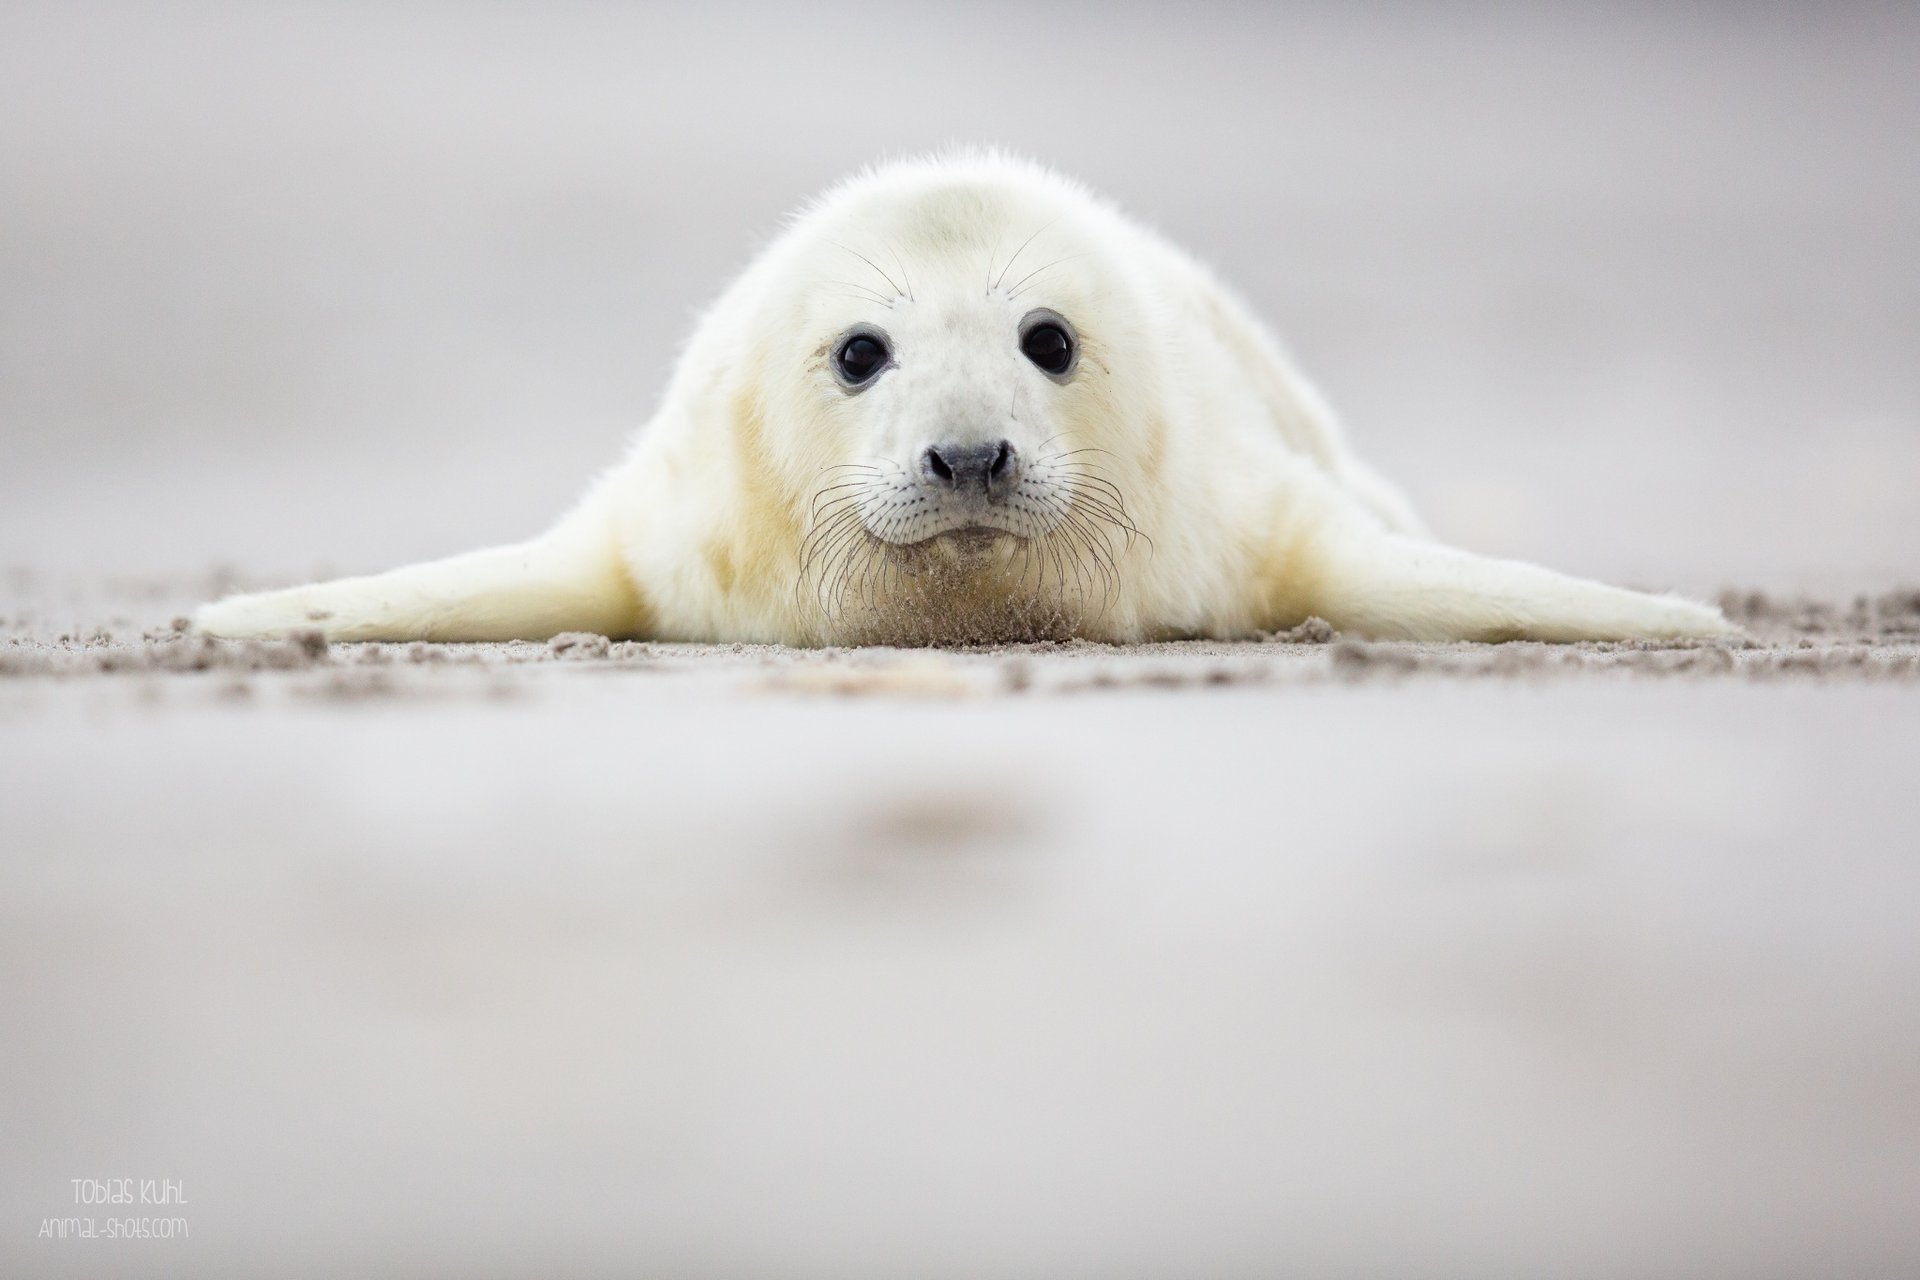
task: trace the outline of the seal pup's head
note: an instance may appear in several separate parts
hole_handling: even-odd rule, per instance
[[[822,638],[838,641],[951,642],[1084,633],[1088,619],[1123,605],[1128,551],[1138,537],[1140,422],[1124,410],[1128,385],[1146,371],[1119,367],[1118,350],[1139,351],[1137,306],[1106,209],[1077,187],[1030,164],[984,158],[900,165],[859,178],[808,209],[741,285],[758,334],[763,450],[797,512],[795,600],[816,613]]]

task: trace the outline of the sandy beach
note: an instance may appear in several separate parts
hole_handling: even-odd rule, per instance
[[[1912,1205],[1920,877],[1911,807],[1920,740],[1920,596],[1822,608],[1749,601],[1753,641],[1680,648],[1273,643],[1021,647],[990,653],[558,642],[492,646],[227,643],[173,633],[166,600],[120,588],[0,610],[0,772],[7,780],[3,1012],[16,1031],[4,1070],[10,1267],[43,1275],[256,1275],[296,1256],[316,1273],[875,1275],[1264,1273],[1276,1257],[1309,1272],[1695,1274],[1894,1273],[1920,1249]],[[186,1241],[34,1241],[20,1223],[76,1213],[65,1180],[103,1171],[184,1181]]]

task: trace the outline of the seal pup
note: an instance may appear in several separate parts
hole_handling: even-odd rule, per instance
[[[1676,597],[1641,594],[1434,542],[1398,490],[1349,452],[1334,416],[1247,307],[1190,256],[1070,180],[1036,164],[992,152],[901,162],[868,171],[819,197],[730,285],[699,323],[655,412],[624,458],[541,536],[370,576],[227,598],[199,609],[196,625],[216,637],[266,637],[317,627],[333,640],[538,641],[569,630],[640,639],[813,645],[962,643],[1073,637],[1114,642],[1255,636],[1320,617],[1344,633],[1413,640],[1614,640],[1718,635],[1732,630],[1716,609]]]

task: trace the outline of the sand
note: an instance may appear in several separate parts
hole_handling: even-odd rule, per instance
[[[513,678],[549,664],[722,679],[739,695],[765,692],[971,696],[1065,693],[1134,686],[1165,687],[1356,680],[1388,676],[1535,678],[1603,675],[1920,680],[1920,589],[1861,594],[1846,602],[1775,597],[1759,590],[1726,589],[1717,600],[1747,634],[1730,640],[1553,645],[1383,642],[1343,636],[1318,617],[1287,631],[1235,642],[1202,640],[1123,646],[1077,642],[1045,642],[936,650],[881,647],[807,650],[756,644],[705,645],[624,641],[572,632],[546,642],[329,644],[317,629],[274,641],[223,641],[194,632],[184,612],[168,616],[166,601],[207,599],[232,585],[226,577],[37,586],[31,572],[14,573],[11,598],[0,596],[0,677],[57,679],[190,673],[231,677],[219,686],[224,693],[267,691],[255,677],[268,672],[317,672],[317,677],[283,683],[295,695],[349,696],[433,693],[439,670],[452,667],[462,674],[453,691],[481,688],[502,696],[520,691]]]
[[[1311,630],[1267,643],[1017,646],[991,652],[817,651],[561,640],[535,646],[231,644],[180,633],[171,621],[208,582],[72,583],[14,574],[0,619],[0,751],[6,856],[0,863],[0,1104],[9,1274],[99,1275],[397,1274],[580,1275],[1895,1274],[1920,1254],[1916,1180],[1920,866],[1912,796],[1920,743],[1920,595],[1815,603],[1729,595],[1753,639],[1689,647],[1370,645]],[[187,1222],[188,1241],[35,1240],[43,1222],[107,1212],[73,1203],[70,1178],[179,1179],[189,1203],[136,1211]]]

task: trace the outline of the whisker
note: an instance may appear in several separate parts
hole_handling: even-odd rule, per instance
[[[1087,541],[1102,578],[1102,600],[1100,613],[1104,614],[1111,605],[1111,598],[1118,588],[1119,574],[1118,567],[1113,558],[1112,548],[1102,533],[1088,524],[1083,516],[1076,514],[1069,518],[1082,532]]]
[[[999,276],[995,280],[989,292],[995,289],[999,289],[1007,274],[1028,246],[1041,234],[1053,225],[1059,219],[1054,219],[1044,224],[1023,241],[1014,254],[1002,268]]]
[[[855,537],[838,557],[836,570],[832,577],[831,614],[836,620],[844,615],[846,582],[859,554],[863,549],[862,540]]]
[[[889,252],[895,259],[896,265],[901,271],[906,284],[906,292],[909,301],[917,301],[913,293],[910,275],[904,265],[903,259],[896,244],[890,239],[888,243]]]
[[[824,540],[815,554],[817,558],[830,562],[836,561],[847,547],[857,545],[866,529],[865,517],[856,510],[832,536]]]
[[[1012,286],[1008,290],[1008,298],[1017,298],[1029,287],[1027,283],[1042,273],[1067,262],[1088,256],[1086,251],[1063,256],[1030,271]]]
[[[1109,510],[1090,503],[1076,502],[1076,508],[1090,518],[1106,526],[1119,530],[1124,537],[1126,546],[1130,548],[1136,537],[1140,536],[1130,522],[1116,516]]]
[[[1115,505],[1124,506],[1123,496],[1117,485],[1103,477],[1092,473],[1078,473],[1066,471],[1061,483],[1077,490],[1084,490],[1099,493]]]
[[[803,581],[808,570],[817,562],[832,555],[840,542],[861,527],[862,522],[858,510],[848,510],[822,529],[811,541],[804,554],[801,569],[801,577]]]
[[[864,262],[884,279],[894,291],[896,297],[904,295],[898,283],[872,260],[862,253],[836,241],[830,243]]]
[[[841,491],[842,496],[833,501],[856,500],[862,495],[857,492],[846,494],[845,490],[864,490],[870,487],[870,481],[854,480],[828,487],[819,491],[810,510],[810,515],[818,516],[821,503],[827,500],[828,495]]]
[[[891,308],[897,299],[887,297],[874,290],[870,290],[860,286],[852,286],[850,291],[843,292],[838,295],[864,302],[871,302]]]

